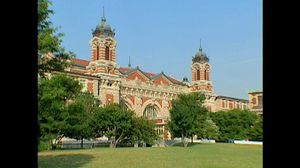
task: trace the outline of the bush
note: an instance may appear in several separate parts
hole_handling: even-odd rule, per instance
[[[41,141],[38,146],[38,150],[39,152],[42,151],[48,150],[50,147],[49,143],[46,143]]]

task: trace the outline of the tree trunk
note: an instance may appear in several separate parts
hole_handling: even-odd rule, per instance
[[[113,148],[114,146],[114,141],[113,143],[114,139],[113,141],[114,137],[112,137],[110,138],[111,142],[110,140],[110,146],[108,147]]]
[[[193,136],[191,136],[191,144],[193,144]]]
[[[83,147],[83,137],[81,137],[81,150]]]
[[[187,147],[188,142],[186,140],[186,134],[185,136],[182,130],[182,138],[181,136],[182,142],[184,147]]]

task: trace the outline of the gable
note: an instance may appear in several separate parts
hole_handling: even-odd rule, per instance
[[[127,74],[129,75],[125,78],[129,80],[133,80],[137,79],[143,82],[145,82],[149,79],[148,78],[144,76],[141,72],[137,71],[133,72],[129,74]]]
[[[170,81],[161,75],[161,76],[158,77],[153,80],[153,83],[157,85],[162,84],[166,85],[170,85],[172,83]]]

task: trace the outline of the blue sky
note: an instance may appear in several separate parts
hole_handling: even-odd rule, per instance
[[[102,5],[105,9],[105,14],[107,21],[116,33],[115,38],[117,42],[116,57],[116,61],[119,66],[124,67],[128,66],[128,57],[131,56],[131,65],[134,67],[138,66],[143,70],[149,72],[158,73],[163,72],[180,80],[185,76],[191,81],[190,67],[192,59],[199,47],[200,40],[201,38],[203,51],[209,56],[211,67],[211,79],[213,83],[213,90],[218,95],[248,99],[247,93],[252,90],[262,90],[262,0],[256,0],[170,0],[53,0],[50,9],[54,10],[55,14],[51,15],[50,19],[56,27],[60,27],[59,31],[65,34],[62,45],[69,51],[73,51],[79,58],[89,60],[90,56],[89,41],[92,37],[92,31],[100,21],[102,14]]]

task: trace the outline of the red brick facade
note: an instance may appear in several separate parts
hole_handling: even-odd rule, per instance
[[[106,105],[109,104],[113,103],[113,95],[111,94],[106,94]]]

